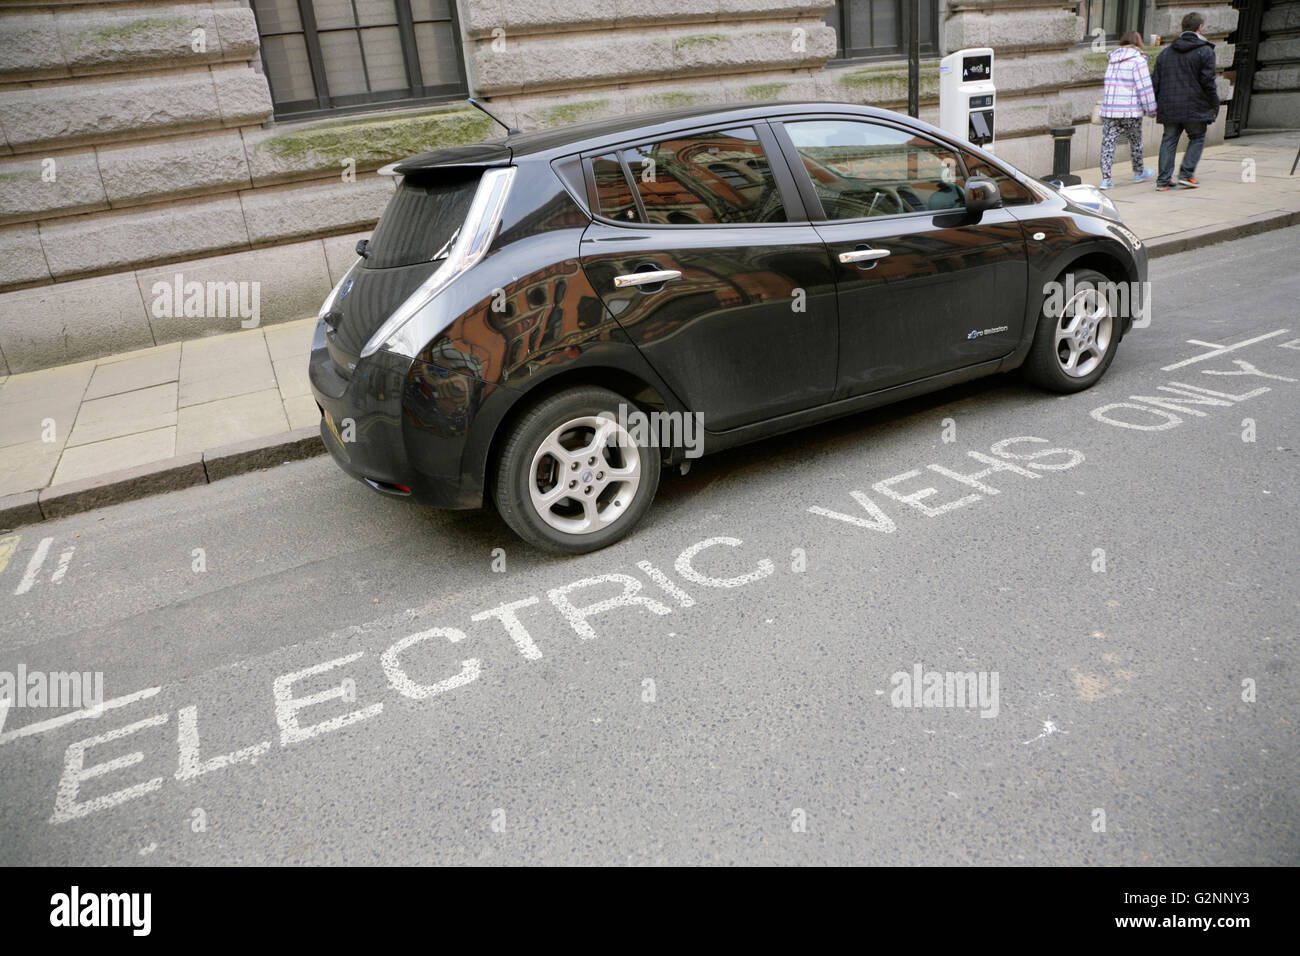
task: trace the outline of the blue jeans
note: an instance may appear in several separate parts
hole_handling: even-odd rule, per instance
[[[1159,166],[1157,180],[1157,186],[1169,185],[1172,179],[1177,150],[1182,133],[1187,132],[1188,143],[1179,172],[1179,178],[1184,179],[1193,176],[1202,153],[1208,124],[1204,122],[1166,123],[1159,154]]]

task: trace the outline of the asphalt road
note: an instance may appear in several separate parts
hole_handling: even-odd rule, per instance
[[[0,672],[102,671],[108,707],[100,716],[58,719],[71,711],[12,707],[0,733],[0,863],[786,863],[1275,864],[1300,862],[1300,748],[1297,744],[1297,399],[1300,395],[1299,228],[1156,261],[1153,324],[1126,339],[1108,376],[1089,393],[1053,398],[1010,378],[991,379],[699,461],[688,476],[666,475],[652,513],[629,540],[597,554],[566,560],[529,552],[492,513],[434,513],[372,495],[321,458],[22,529],[0,580]],[[985,694],[973,701],[916,694],[922,706],[901,706],[918,664],[923,675],[974,672]],[[516,601],[518,624],[474,616]]]

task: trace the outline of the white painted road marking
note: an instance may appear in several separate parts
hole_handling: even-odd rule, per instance
[[[521,600],[501,605],[493,609],[477,613],[470,618],[474,623],[490,619],[500,620],[518,649],[525,659],[533,660],[542,659],[542,653],[515,612],[520,609],[537,604],[540,599],[534,595]]]
[[[92,747],[119,739],[149,727],[160,726],[168,720],[168,713],[155,715],[122,728],[70,744],[65,753],[65,765],[50,823],[60,823],[83,817],[100,810],[107,809],[158,789],[162,784],[164,778],[158,777],[81,803],[77,801],[80,785],[84,782],[114,771],[127,768],[143,761],[145,755],[138,750],[85,769],[85,752]]]
[[[1273,332],[1246,340],[1229,346],[1214,346],[1212,351],[1166,366],[1162,367],[1162,371],[1172,371],[1188,365],[1211,359],[1250,345],[1288,333],[1289,329],[1280,329]],[[1189,344],[1209,345],[1209,343],[1202,343],[1195,340],[1189,340]]]
[[[168,777],[161,776],[135,783],[94,799],[78,801],[82,783],[138,765],[145,757],[139,751],[86,767],[87,750],[169,722],[167,712],[70,744],[64,752],[64,767],[50,824],[66,823],[156,792]],[[350,677],[319,692],[295,696],[294,684],[359,661],[368,651],[357,652],[276,677],[271,685],[281,748],[312,739],[383,713],[384,705],[381,701],[305,726],[298,722],[301,710],[336,700],[354,702],[356,682]],[[415,675],[418,646],[432,650],[442,643],[433,639],[441,636],[454,645],[467,637],[459,628],[431,628],[397,640],[379,656],[390,687],[409,699],[424,700],[473,683],[484,673],[479,658],[460,659],[458,671],[446,660],[429,676]],[[644,582],[628,574],[608,574],[582,579],[546,592],[561,616],[584,641],[597,637],[590,619],[618,608],[635,609],[661,615],[672,613],[672,608],[643,594]],[[197,705],[179,707],[177,742],[179,753],[176,783],[189,784],[204,774],[240,763],[255,763],[272,748],[269,740],[205,760],[201,757]],[[703,551],[720,546],[739,549],[744,543],[737,537],[715,537],[696,543],[678,555],[674,567],[686,579],[711,588],[735,588],[775,573],[775,564],[767,558],[752,559],[751,570],[735,577],[715,577],[704,574],[691,563]],[[535,660],[543,656],[514,611],[541,603],[535,595],[472,615],[474,622],[495,620],[504,625],[524,659]],[[162,689],[156,687],[105,702],[97,711],[86,710],[69,714],[0,735],[0,743],[33,735],[152,696]],[[657,567],[643,560],[636,565],[682,607],[693,607],[696,600]],[[575,604],[569,597],[582,589],[618,585],[622,593],[584,605]],[[410,651],[410,662],[400,660]]]
[[[420,700],[449,691],[477,680],[481,674],[481,661],[475,657],[462,661],[462,671],[433,684],[425,685],[417,683],[408,676],[399,663],[399,655],[413,645],[441,635],[454,644],[466,639],[464,633],[454,628],[433,628],[409,636],[397,642],[381,655],[381,663],[391,686],[405,697]]]
[[[19,729],[0,734],[0,745],[25,737],[31,736],[62,727],[81,719],[96,718],[104,712],[122,707],[138,701],[152,697],[160,692],[161,686],[156,686],[106,701],[96,707],[79,710],[25,726]],[[0,728],[4,720],[0,719]],[[9,702],[5,701],[6,710]]]
[[[276,717],[281,730],[281,746],[308,740],[322,733],[339,729],[361,720],[378,715],[383,710],[383,703],[378,703],[362,709],[349,712],[307,727],[301,727],[297,718],[298,711],[312,705],[338,698],[346,698],[347,692],[342,684],[323,691],[300,698],[292,697],[292,684],[297,681],[354,662],[365,653],[361,651],[276,678],[273,683]]]
[[[197,706],[182,707],[178,714],[178,741],[180,752],[178,769],[175,775],[176,779],[181,781],[193,779],[211,771],[245,761],[253,762],[270,749],[270,741],[264,741],[228,754],[217,756],[202,762],[200,755],[200,743],[197,722]]]
[[[49,552],[53,537],[46,537],[40,541],[30,561],[23,577],[14,592],[15,596],[27,593],[34,585],[38,574]]]
[[[1191,406],[1198,405],[1226,407],[1269,392],[1271,388],[1264,386],[1239,395],[1207,389],[1178,382],[1157,386],[1157,390],[1181,397],[1130,395],[1131,401],[1112,402],[1094,409],[1089,413],[1092,418],[1103,423],[1123,428],[1144,431],[1161,431],[1176,427],[1184,421],[1176,412],[1204,417],[1208,414]],[[1155,423],[1141,424],[1114,417],[1109,413],[1122,408],[1148,414],[1159,420]]]
[[[652,598],[640,594],[643,584],[637,579],[627,574],[613,573],[586,578],[548,591],[548,598],[582,640],[592,640],[597,638],[596,630],[586,621],[589,617],[622,606],[641,606],[657,615],[671,614],[671,609]],[[569,592],[609,582],[622,584],[623,590],[620,595],[580,607],[573,604],[568,598]]]
[[[51,578],[51,583],[57,584],[61,582],[67,571],[69,563],[75,551],[75,546],[69,548],[61,553],[57,567]]]

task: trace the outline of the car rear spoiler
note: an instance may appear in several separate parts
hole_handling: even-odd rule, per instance
[[[379,171],[386,175],[403,175],[445,167],[493,167],[511,165],[514,151],[502,141],[442,148],[392,163]]]

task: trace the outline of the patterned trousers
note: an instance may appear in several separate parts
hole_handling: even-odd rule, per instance
[[[1134,174],[1139,174],[1143,169],[1142,117],[1131,117],[1129,118],[1102,118],[1101,170],[1103,179],[1110,179],[1115,150],[1121,133],[1127,138],[1130,148]]]

